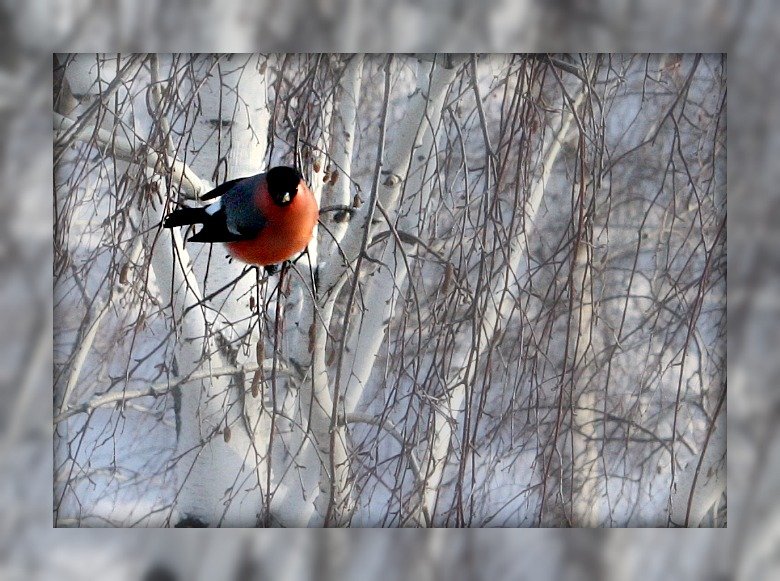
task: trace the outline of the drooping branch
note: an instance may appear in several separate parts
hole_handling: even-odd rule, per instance
[[[514,308],[514,301],[509,299],[502,271],[489,284],[489,299],[480,320],[476,343],[470,346],[465,342],[457,348],[452,360],[468,362],[447,380],[446,399],[434,408],[435,430],[428,454],[423,460],[423,465],[429,467],[423,497],[422,509],[432,513],[440,487],[453,433],[464,410],[463,406],[467,393],[470,378],[474,378],[480,356],[469,357],[467,351],[472,350],[475,355],[482,355],[492,343],[498,322]],[[527,234],[533,226],[536,215],[542,201],[551,174],[576,113],[585,93],[581,91],[574,101],[574,109],[567,110],[558,129],[553,135],[543,155],[542,169],[523,208],[526,226],[524,231],[518,230],[509,241],[509,250],[506,267],[511,272],[519,272],[525,255]]]

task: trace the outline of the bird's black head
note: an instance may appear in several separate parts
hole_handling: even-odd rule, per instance
[[[291,203],[297,193],[299,184],[302,178],[301,174],[297,170],[292,167],[286,166],[277,166],[268,171],[266,177],[268,190],[271,197],[275,203],[281,206],[287,205]]]

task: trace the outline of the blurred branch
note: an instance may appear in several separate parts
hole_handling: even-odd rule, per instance
[[[56,147],[67,138],[77,139],[89,143],[94,141],[117,158],[130,163],[141,163],[146,167],[153,170],[163,167],[170,167],[172,173],[171,177],[174,184],[180,184],[187,198],[197,199],[204,191],[204,184],[186,164],[170,156],[166,156],[163,165],[161,157],[150,147],[146,147],[139,138],[134,146],[126,136],[97,127],[93,124],[80,124],[74,120],[54,112],[53,117],[55,140]],[[139,162],[140,152],[146,149],[146,159]]]
[[[346,423],[361,423],[373,425],[381,428],[396,440],[401,447],[408,459],[409,465],[415,477],[417,486],[422,486],[424,480],[419,461],[408,443],[392,422],[388,418],[380,417],[363,413],[353,412],[347,414],[345,418]],[[426,526],[431,526],[430,516],[424,506],[423,510]],[[414,509],[411,510],[413,515]]]
[[[55,416],[54,421],[55,425],[75,415],[92,412],[97,408],[116,403],[147,396],[158,397],[195,380],[212,378],[229,375],[254,373],[259,370],[270,373],[273,365],[271,361],[266,361],[263,366],[251,365],[218,368],[195,372],[174,382],[169,381],[156,383],[143,390],[126,390],[97,397],[76,406],[70,407]],[[290,373],[289,366],[277,363],[276,372],[284,374]]]
[[[460,67],[465,61],[462,55],[452,54],[447,53],[443,54],[437,53],[414,53],[414,57],[420,62],[428,62],[438,66],[446,70],[452,70]]]
[[[699,504],[704,504],[705,509],[711,508],[705,505],[708,500],[716,502],[726,487],[725,470],[725,463],[716,462],[724,467],[721,471],[715,467],[716,463],[707,455],[710,443],[726,397],[726,389],[724,385],[719,398],[711,420],[708,425],[704,443],[694,472],[686,505],[685,518],[683,526],[698,526],[705,510],[700,510],[695,515],[697,522],[691,523],[691,514],[694,507],[694,496],[698,491],[699,497],[705,496],[705,500],[697,499]],[[697,487],[697,483],[703,472],[706,479],[717,483],[716,494],[704,495]],[[707,470],[702,469],[705,464],[705,459],[709,460]],[[720,456],[721,450],[717,450],[715,454],[710,455]],[[720,428],[725,429],[725,422],[721,422]]]
[[[556,67],[575,76],[579,79],[584,83],[589,84],[588,78],[584,71],[578,67],[564,61],[559,58],[550,56],[548,59],[551,64]]]
[[[88,315],[92,320],[89,327],[80,344],[76,355],[71,366],[70,376],[67,384],[59,407],[60,415],[62,414],[62,410],[67,407],[70,397],[78,382],[83,367],[103,319],[111,307],[111,302],[102,302],[102,304],[93,304]]]

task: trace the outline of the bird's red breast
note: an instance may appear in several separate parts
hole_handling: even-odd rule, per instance
[[[316,200],[311,190],[303,180],[299,182],[296,193],[289,204],[280,205],[273,200],[268,191],[267,184],[264,179],[255,190],[254,201],[266,223],[258,235],[252,239],[226,243],[229,252],[237,259],[247,263],[265,266],[279,263],[291,258],[303,251],[311,240],[314,227],[318,222],[319,210]]]

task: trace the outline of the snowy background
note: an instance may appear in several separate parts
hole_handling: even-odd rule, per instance
[[[55,516],[59,526],[176,524],[183,514],[220,526],[328,524],[332,490],[335,520],[353,526],[445,525],[454,526],[725,526],[725,297],[726,183],[725,59],[719,55],[503,56],[406,57],[313,55],[133,56],[57,55],[55,66]],[[296,157],[323,207],[365,199],[349,223],[326,214],[309,251],[319,279],[314,318],[305,261],[281,283],[225,261],[222,248],[181,243],[178,233],[159,230],[163,207],[202,179],[231,180]],[[167,149],[172,175],[168,186],[160,152]],[[375,171],[382,139],[381,173]]]

